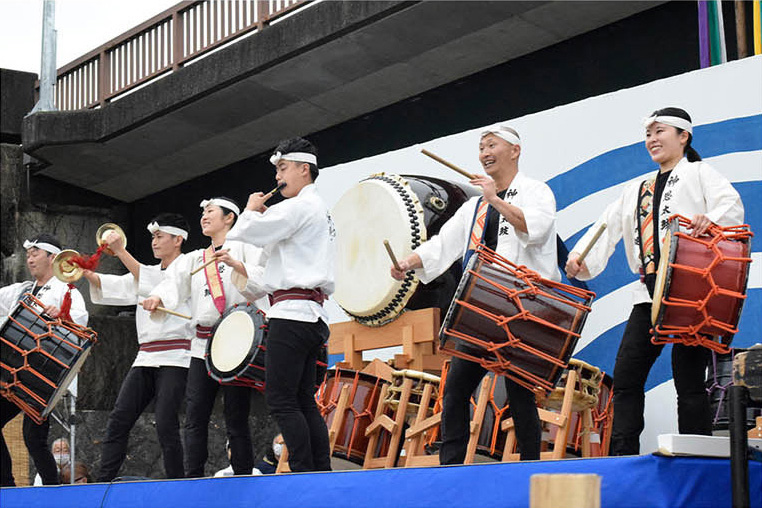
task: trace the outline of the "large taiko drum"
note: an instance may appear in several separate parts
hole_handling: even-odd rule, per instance
[[[330,369],[326,374],[325,380],[316,394],[316,400],[329,429],[335,418],[342,418],[342,423],[336,437],[333,456],[345,459],[358,464],[363,464],[370,438],[365,435],[366,428],[373,422],[380,399],[383,386],[386,382],[382,379],[366,373],[344,369]],[[337,414],[337,409],[341,392],[344,386],[350,386],[347,408],[342,415]],[[379,441],[380,453],[386,453],[389,443],[388,439]]]
[[[92,330],[72,322],[51,318],[43,313],[44,304],[30,294],[25,294],[13,310],[0,330],[0,393],[14,403],[31,418],[41,424],[49,415],[78,373],[97,339],[97,334]]]
[[[471,258],[440,330],[440,349],[444,352],[478,363],[490,371],[505,375],[528,389],[552,389],[562,374],[577,342],[595,294],[589,291],[545,279],[535,272],[514,264],[484,246],[480,246]]]
[[[690,223],[690,219],[678,215],[671,217],[669,234],[665,237],[655,285],[652,312],[652,322],[654,326],[654,343],[679,343],[704,346],[721,353],[727,353],[729,345],[737,329],[745,296],[750,264],[750,241],[751,233],[746,225],[727,227],[711,226],[706,235],[696,238],[680,231],[680,227],[686,228]]]
[[[212,329],[212,335],[207,344],[205,361],[209,376],[222,385],[248,386],[264,393],[265,385],[267,323],[265,313],[253,304],[235,304],[223,314]],[[319,353],[316,363],[316,389],[323,380],[327,369],[327,348],[324,344]]]
[[[447,309],[460,277],[460,265],[456,263],[440,277],[428,284],[421,284],[411,271],[402,282],[395,280],[388,275],[391,263],[383,245],[383,240],[388,240],[396,256],[401,259],[429,238],[437,233],[442,226],[469,197],[476,194],[474,189],[434,178],[419,176],[381,174],[373,175],[361,181],[342,196],[331,212],[337,231],[336,287],[333,297],[342,308],[359,322],[368,326],[379,326],[394,320],[405,308],[414,309],[437,307]]]

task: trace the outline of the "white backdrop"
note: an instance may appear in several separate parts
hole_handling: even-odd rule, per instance
[[[756,56],[591,98],[518,118],[511,118],[507,111],[504,122],[516,127],[522,138],[520,169],[528,175],[548,182],[555,194],[558,205],[558,233],[570,248],[599,215],[604,207],[616,198],[624,184],[656,169],[642,144],[644,131],[641,120],[655,110],[669,106],[681,107],[692,115],[694,127],[694,146],[705,159],[730,179],[741,194],[746,210],[746,221],[758,235],[762,233],[762,92],[762,56]],[[477,145],[482,127],[382,154],[323,169],[317,183],[318,190],[330,206],[361,179],[377,172],[426,175],[464,183],[465,178],[419,153],[422,146],[471,172],[482,172],[477,155]],[[598,296],[574,355],[611,373],[622,330],[632,308],[628,285],[637,279],[626,267],[620,245],[603,274],[589,284]],[[646,429],[641,440],[643,453],[655,450],[657,434],[677,431],[675,397],[667,348],[652,371],[647,387]],[[762,270],[759,237],[752,243],[754,255],[747,300],[734,346],[743,347],[759,342],[762,317]],[[331,301],[330,314],[333,322],[346,321],[348,317]],[[390,352],[379,352],[378,356],[387,358]]]

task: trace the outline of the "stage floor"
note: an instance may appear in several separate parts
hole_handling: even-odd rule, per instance
[[[493,463],[462,466],[343,471],[298,474],[154,481],[124,482],[101,484],[8,488],[0,489],[0,507],[5,508],[175,508],[408,508],[490,508],[527,508],[529,504],[529,479],[535,473],[594,473],[602,476],[601,506],[607,508],[715,508],[731,506],[730,460],[690,457],[644,456],[580,459],[518,463]],[[762,462],[749,462],[751,507],[762,508]]]

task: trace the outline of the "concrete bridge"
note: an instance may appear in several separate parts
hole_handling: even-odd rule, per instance
[[[23,150],[38,160],[34,173],[42,175],[129,203],[271,149],[279,139],[318,132],[487,69],[657,6],[660,2],[611,2],[325,1],[319,2],[110,103],[96,109],[35,113],[24,120],[22,131]]]

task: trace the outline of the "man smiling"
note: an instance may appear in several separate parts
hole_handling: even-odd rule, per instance
[[[438,235],[421,245],[399,263],[401,270],[391,267],[391,276],[401,281],[409,270],[414,270],[422,282],[428,283],[446,270],[452,263],[461,257],[465,266],[478,244],[482,243],[510,261],[536,271],[545,278],[558,281],[560,277],[556,264],[555,200],[552,191],[545,183],[527,177],[518,171],[518,162],[521,152],[521,141],[517,130],[503,125],[496,125],[483,132],[479,142],[479,158],[486,175],[476,175],[470,183],[481,188],[483,195],[468,200],[441,229]],[[464,462],[469,434],[469,398],[486,372],[479,364],[454,356],[447,378],[444,394],[440,464],[458,464]],[[540,458],[541,429],[533,392],[504,377],[515,425],[521,460],[535,460]]]

